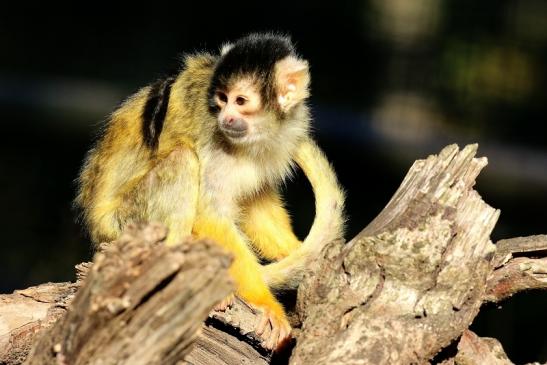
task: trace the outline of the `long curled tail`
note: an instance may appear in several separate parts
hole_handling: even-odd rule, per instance
[[[290,289],[298,286],[311,260],[316,258],[325,245],[343,236],[345,220],[344,215],[344,195],[333,169],[320,149],[310,138],[300,145],[296,154],[295,160],[310,181],[314,193],[316,213],[314,221],[308,235],[300,247],[285,258],[277,262],[263,266],[263,275],[266,282],[272,289]]]

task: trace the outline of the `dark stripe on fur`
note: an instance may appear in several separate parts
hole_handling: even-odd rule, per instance
[[[142,131],[144,144],[152,149],[156,149],[158,145],[160,135],[162,131],[167,111],[171,89],[173,83],[175,79],[174,77],[170,77],[170,78],[159,80],[152,85],[148,94],[148,98],[144,107],[142,114]]]

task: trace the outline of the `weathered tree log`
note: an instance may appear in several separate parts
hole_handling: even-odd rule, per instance
[[[18,291],[8,295],[0,295],[0,365],[18,365],[24,362],[28,355],[33,343],[42,331],[52,326],[66,311],[75,293],[81,282],[75,283],[48,283]],[[252,310],[242,302],[237,300],[233,307],[225,312],[211,312],[210,318],[205,321],[195,341],[194,346],[186,357],[186,362],[197,365],[206,364],[268,364],[272,354],[261,348],[259,339],[252,331],[256,317]]]
[[[501,364],[509,363],[499,346],[493,346],[491,340],[481,339],[466,330],[483,302],[501,300],[521,290],[547,288],[547,235],[499,241],[497,250],[488,238],[500,212],[485,204],[472,188],[477,175],[486,164],[486,158],[475,158],[476,146],[469,146],[461,151],[455,146],[449,146],[438,155],[415,163],[394,196],[380,215],[349,243],[334,242],[327,246],[299,288],[295,315],[302,328],[295,330],[297,342],[289,361],[293,364],[390,364],[427,363],[442,349],[459,338],[458,354],[442,363],[464,364],[499,359]],[[202,241],[191,240],[171,249],[162,245],[165,232],[153,225],[141,230],[134,228],[95,257],[93,268],[80,266],[79,277],[87,276],[74,299],[74,294],[82,282],[43,285],[0,297],[0,364],[20,364],[37,332],[59,320],[40,337],[28,359],[27,364],[156,363],[223,364],[268,364],[271,360],[270,354],[261,348],[259,339],[252,333],[257,318],[251,309],[239,301],[225,313],[209,312],[210,308],[231,290],[226,269],[230,261],[221,250]],[[34,314],[24,316],[27,308]]]
[[[493,262],[494,270],[490,278],[488,279],[485,300],[494,302],[498,302],[509,297],[518,292],[531,289],[547,289],[547,235],[538,235],[534,236],[514,238],[514,239],[501,240],[496,243],[497,252]],[[530,257],[520,256],[525,253]]]
[[[53,325],[66,311],[67,305],[72,299],[79,285],[72,283],[49,283],[17,291],[9,295],[0,295],[0,364],[13,365],[22,363],[29,353],[33,340],[40,331]]]
[[[481,338],[479,337],[471,331],[465,330],[461,337],[457,347],[457,355],[444,361],[440,365],[508,365],[512,363],[505,353],[502,346],[496,339],[490,338]]]
[[[165,237],[165,228],[153,225],[141,230],[131,229],[103,251],[97,254],[85,280],[65,315],[41,337],[29,355],[26,364],[86,364],[90,363],[113,364],[175,364],[188,353],[199,329],[213,306],[233,290],[227,272],[231,260],[215,245],[203,241],[187,242],[175,247],[167,247],[162,244]]]
[[[272,355],[260,347],[260,340],[252,331],[257,318],[254,312],[239,299],[227,312],[211,312],[209,319],[203,323],[212,306],[232,290],[226,270],[228,259],[219,248],[206,242],[192,240],[173,249],[160,245],[165,236],[165,229],[156,225],[144,227],[131,227],[117,242],[102,245],[100,254],[96,256],[94,265],[90,272],[91,262],[77,265],[77,283],[50,283],[17,291],[13,294],[0,296],[0,364],[21,364],[27,356],[33,341],[40,330],[50,327],[60,316],[66,316],[41,337],[27,363],[33,364],[64,363],[72,364],[98,362],[107,363],[153,363],[151,351],[137,359],[127,354],[145,346],[136,339],[152,337],[150,331],[159,334],[164,326],[165,341],[156,339],[153,346],[157,352],[158,343],[164,341],[174,364],[188,353],[187,360],[193,364],[268,364]],[[191,349],[188,345],[183,354],[174,352],[182,343],[180,336],[188,336],[187,346],[196,332],[195,344]],[[201,331],[189,331],[180,322],[201,326]],[[64,342],[77,349],[69,354],[63,353]],[[160,355],[162,364],[170,362],[165,355]],[[142,324],[148,318],[153,319],[153,324]],[[116,349],[123,344],[125,353]],[[169,320],[159,326],[164,317]],[[81,285],[76,301],[72,302]],[[84,281],[89,271],[92,276]],[[127,322],[135,323],[131,329]],[[162,310],[166,315],[157,316]],[[172,332],[172,325],[178,331]],[[155,300],[154,305],[146,304]]]
[[[475,144],[461,151],[455,146],[446,147],[440,154],[414,164],[400,187],[386,207],[374,221],[345,246],[334,243],[327,247],[322,258],[316,261],[316,269],[313,275],[309,275],[299,290],[298,307],[303,320],[302,333],[289,363],[295,364],[418,364],[427,362],[465,330],[476,316],[483,301],[487,279],[492,271],[490,262],[494,256],[495,247],[490,241],[489,236],[498,218],[499,212],[485,204],[472,188],[476,177],[487,162],[485,158],[475,158],[476,148]]]

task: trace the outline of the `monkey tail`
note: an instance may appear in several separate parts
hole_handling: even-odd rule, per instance
[[[315,198],[315,208],[316,212],[314,221],[308,235],[300,247],[285,258],[277,262],[263,266],[263,275],[266,282],[272,289],[292,289],[298,287],[308,266],[318,256],[325,245],[335,240],[343,237],[345,221],[344,214],[344,195],[333,169],[320,149],[312,140],[308,139],[299,146],[295,159],[311,183]]]

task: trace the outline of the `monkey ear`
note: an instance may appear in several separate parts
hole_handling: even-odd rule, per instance
[[[299,59],[290,55],[276,64],[276,76],[277,98],[279,105],[284,112],[288,112],[296,105],[307,98],[309,95],[309,88],[310,79],[308,65],[307,61]]]
[[[221,53],[221,56],[223,56],[232,49],[234,45],[230,43],[226,43],[222,45],[220,53]]]

